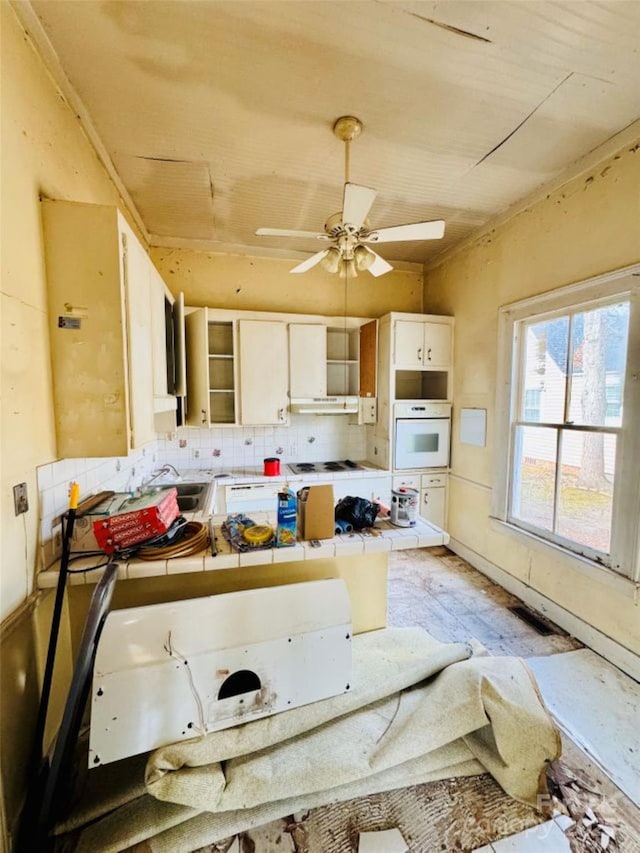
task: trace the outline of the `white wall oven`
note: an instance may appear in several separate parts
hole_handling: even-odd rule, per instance
[[[438,467],[445,467],[449,466],[450,442],[451,404],[445,403],[421,402],[415,401],[394,404],[394,470],[399,471]]]

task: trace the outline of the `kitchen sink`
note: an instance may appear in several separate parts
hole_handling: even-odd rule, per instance
[[[207,482],[200,483],[177,483],[163,486],[159,488],[165,489],[174,488],[177,490],[177,499],[178,507],[181,512],[199,512],[205,510],[210,510],[211,506],[210,493],[211,483]]]

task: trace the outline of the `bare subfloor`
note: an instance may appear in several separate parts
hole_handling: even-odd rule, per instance
[[[315,809],[306,815],[296,815],[243,834],[239,840],[242,853],[356,853],[358,832],[399,827],[412,853],[471,851],[497,838],[507,837],[547,819],[542,815],[506,796],[488,774],[421,785]],[[521,602],[482,575],[462,559],[443,547],[392,552],[390,564],[388,624],[394,627],[421,626],[440,641],[479,640],[491,654],[526,656],[556,654],[582,647],[580,643],[553,625],[554,632],[545,637],[507,609]],[[563,737],[564,755],[551,774],[551,789],[558,797],[554,805],[578,820],[577,828],[567,833],[575,852],[596,853],[601,850],[599,826],[585,827],[581,819],[590,808],[598,819],[615,829],[615,839],[607,848],[615,853],[640,853],[640,818],[637,810],[606,777],[568,738]],[[203,849],[200,853],[222,853],[232,846],[233,839]]]

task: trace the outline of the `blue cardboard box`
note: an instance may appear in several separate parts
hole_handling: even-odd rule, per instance
[[[296,544],[297,517],[297,499],[295,494],[290,488],[278,493],[277,527],[276,534],[276,547],[289,547]]]

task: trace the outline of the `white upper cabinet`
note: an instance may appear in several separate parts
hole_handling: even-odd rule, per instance
[[[254,320],[238,320],[240,379],[240,401],[241,423],[246,425],[288,424],[288,341],[287,326],[285,322]]]
[[[237,319],[222,311],[202,307],[186,314],[187,368],[187,424],[195,426],[267,425],[287,423],[288,395],[288,343],[287,326],[285,322]]]
[[[122,222],[121,238],[123,245],[123,256],[125,275],[127,344],[128,348],[128,375],[131,439],[131,448],[139,447],[155,438],[154,415],[154,370],[153,353],[151,285],[148,256],[129,227]]]
[[[326,326],[318,324],[289,324],[289,391],[291,399],[300,398],[327,397],[327,331]]]
[[[375,420],[377,322],[358,319],[207,308],[187,308],[185,318],[187,362],[187,423],[194,426],[230,425],[288,425],[290,412],[306,414],[317,413],[358,414],[358,393],[361,384],[370,403],[359,413],[359,422],[372,424]],[[365,341],[361,355],[361,338]]]
[[[428,322],[424,324],[424,347],[423,358],[425,367],[434,368],[447,368],[451,366],[452,360],[452,328],[450,324],[446,323],[434,323]]]
[[[186,389],[184,354],[184,315],[184,298],[181,292],[175,300],[166,286],[162,278],[154,266],[149,264],[149,292],[151,319],[153,380],[153,397],[154,413],[172,412],[177,406],[177,396],[185,397]]]
[[[437,369],[446,368],[451,365],[451,357],[452,329],[449,323],[424,322],[401,320],[396,320],[394,334],[394,364],[396,368],[405,369]]]
[[[60,458],[73,457],[123,456],[155,437],[150,285],[150,260],[127,223],[114,207],[48,200],[43,203],[43,213],[57,453]]]
[[[236,387],[236,373],[237,375],[235,324],[233,320],[216,320],[214,311],[202,307],[190,313],[185,317],[186,335],[187,386],[187,423],[193,426],[234,425],[239,423]]]
[[[395,324],[394,353],[394,362],[396,367],[404,367],[410,369],[422,368],[423,364],[424,342],[424,323],[420,322],[398,320]]]

